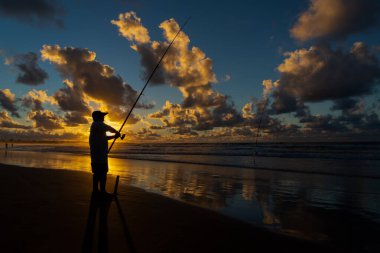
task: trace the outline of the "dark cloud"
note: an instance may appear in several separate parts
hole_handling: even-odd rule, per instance
[[[63,28],[64,24],[62,17],[64,13],[62,6],[58,5],[56,1],[50,0],[0,0],[0,12],[5,16],[13,18],[26,23],[40,25],[52,24],[60,28]]]
[[[348,110],[353,108],[356,107],[359,101],[359,99],[349,98],[345,98],[341,99],[335,100],[333,106],[329,109],[334,110]]]
[[[279,114],[293,112],[298,110],[298,105],[300,102],[295,97],[291,95],[285,90],[274,90],[273,93],[274,101],[272,104],[272,108],[275,113]]]
[[[38,111],[30,112],[28,115],[29,119],[34,121],[35,123],[35,127],[38,128],[42,128],[48,130],[50,130],[63,129],[62,120],[59,116],[50,111],[46,110],[42,111]]]
[[[69,113],[65,113],[64,117],[64,121],[67,126],[69,126],[73,127],[77,126],[81,124],[88,124],[89,122],[85,116],[80,112],[67,112]]]
[[[50,131],[44,131],[25,129],[12,129],[12,130],[0,128],[0,139],[4,140],[25,141],[62,141],[82,139],[84,137],[82,133],[70,133],[66,132],[62,133],[58,133]]]
[[[192,127],[181,126],[176,128],[171,129],[172,133],[176,135],[191,136],[198,136],[199,134],[195,131],[190,128]]]
[[[120,76],[115,75],[114,71],[110,66],[101,64],[101,63],[95,60],[97,54],[87,49],[69,47],[61,48],[58,46],[52,46],[44,45],[41,51],[43,59],[51,61],[57,68],[61,72],[64,77],[69,78],[77,88],[77,91],[82,91],[92,97],[113,105],[124,105],[131,102],[136,96],[136,91],[131,88],[128,84],[124,83]]]
[[[233,128],[232,131],[231,135],[243,136],[250,137],[255,136],[256,132],[255,129],[254,129],[250,127],[244,126],[246,127]]]
[[[55,92],[53,96],[62,110],[65,111],[72,111],[77,112],[90,113],[90,109],[88,104],[85,100],[84,95],[81,91],[78,86],[75,86],[69,83],[70,82],[65,82],[65,87],[60,89],[56,92]]]
[[[20,117],[20,116],[17,111],[18,109],[15,104],[15,95],[8,89],[0,89],[0,105],[5,109],[9,111],[12,115],[16,117]]]
[[[28,129],[32,128],[30,126],[26,126],[18,123],[13,120],[13,119],[8,116],[7,112],[3,111],[1,111],[0,114],[0,127],[4,128],[21,129]]]
[[[327,132],[334,132],[332,133],[341,132],[345,132],[348,130],[347,125],[342,122],[341,121],[334,118],[332,117],[334,116],[327,114],[329,115],[311,115],[300,120],[301,123],[304,123],[304,128],[314,132],[319,132],[317,133],[323,134]]]
[[[48,75],[43,69],[39,67],[38,62],[38,57],[35,53],[31,52],[26,54],[21,54],[13,56],[14,57],[7,58],[6,63],[10,65],[10,64],[16,67],[19,73],[18,78],[17,76],[16,82],[28,85],[38,85],[43,84],[48,77]]]
[[[374,112],[372,112],[366,115],[365,116],[366,125],[362,127],[364,131],[365,130],[369,130],[376,131],[378,134],[380,127],[380,120],[379,115]]]
[[[41,100],[32,98],[33,97],[23,97],[21,100],[22,106],[32,109],[33,111],[37,111],[42,110],[44,109],[42,105],[43,104]]]
[[[161,135],[157,133],[146,128],[143,128],[137,132],[135,136],[136,137],[139,139],[146,140],[155,140],[161,137]]]
[[[362,32],[374,26],[378,23],[378,17],[380,13],[380,4],[378,0],[311,0],[310,3],[309,9],[302,13],[294,26],[290,31],[292,36],[301,41],[306,41],[312,39],[342,39],[351,34]]]
[[[349,53],[339,50],[334,51],[329,46],[315,46],[308,49],[301,49],[286,54],[287,57],[284,62],[277,68],[281,75],[272,94],[274,101],[271,107],[278,113],[283,113],[296,111],[306,102],[317,102],[329,100],[336,100],[369,94],[373,93],[375,86],[379,84],[380,72],[380,66],[379,61],[362,42],[358,42],[353,45]]]
[[[0,127],[4,128],[19,129],[31,129],[31,126],[27,126],[17,123],[13,121],[1,121],[0,123]]]
[[[336,101],[332,108],[340,111],[340,115],[333,115],[329,114],[323,115],[311,115],[310,112],[302,117],[300,117],[300,121],[303,125],[302,131],[307,134],[310,134],[314,136],[328,136],[332,137],[337,136],[354,136],[358,137],[363,136],[368,136],[370,133],[377,137],[380,133],[379,130],[380,123],[378,114],[370,107],[366,108],[364,101],[360,99],[347,99]]]
[[[92,100],[103,105],[103,109],[112,111],[114,115],[112,116],[115,120],[121,120],[125,117],[125,110],[132,106],[136,99],[138,94],[130,85],[124,82],[122,78],[115,73],[114,69],[95,60],[96,56],[95,52],[90,51],[87,49],[67,47],[63,48],[55,46],[44,45],[41,51],[43,60],[48,60],[53,63],[61,74],[71,81],[66,81],[66,87],[59,90],[54,96],[63,111],[71,111],[88,113],[89,107],[89,101]],[[135,108],[152,108],[153,104],[145,104],[139,103]],[[120,115],[117,119],[115,115]]]
[[[87,116],[91,115],[91,110],[87,100],[86,102],[84,93],[81,91],[79,86],[75,86],[70,82],[66,80],[65,82],[65,87],[58,90],[53,96],[56,101],[61,109],[66,112],[64,118],[64,122],[69,126],[77,126],[80,124],[88,124]]]
[[[234,127],[233,133],[241,136],[248,135],[249,131],[251,132],[253,136],[257,136],[259,130],[259,132],[265,135],[284,134],[293,135],[298,132],[298,126],[294,125],[286,125],[278,119],[270,115],[271,110],[268,107],[268,102],[265,98],[264,100],[255,100],[247,104],[242,108],[242,112],[243,122],[237,126]]]

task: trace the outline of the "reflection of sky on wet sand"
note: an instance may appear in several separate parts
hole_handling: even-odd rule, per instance
[[[216,166],[144,161],[110,158],[110,174],[121,175],[121,182],[135,186],[173,198],[212,209],[237,218],[281,232],[311,239],[328,239],[347,244],[353,243],[346,238],[366,236],[356,243],[378,243],[372,237],[380,232],[380,185],[378,179],[358,178],[270,171],[264,171]],[[0,162],[33,167],[90,171],[90,161],[88,156],[59,153],[51,153],[23,152],[11,151],[1,157]],[[346,237],[341,238],[342,231]]]

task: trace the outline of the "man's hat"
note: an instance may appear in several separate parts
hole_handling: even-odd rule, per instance
[[[102,117],[108,114],[108,112],[94,111],[92,114],[92,118],[94,119]]]

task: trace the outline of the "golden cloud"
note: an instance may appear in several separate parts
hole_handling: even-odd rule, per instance
[[[141,19],[137,17],[135,12],[128,12],[123,14],[119,14],[119,20],[112,20],[111,23],[119,27],[119,31],[121,35],[132,41],[136,41],[136,43],[146,43],[150,41],[150,39],[148,31],[141,23]]]
[[[297,22],[290,31],[292,36],[301,41],[305,41],[316,38],[319,39],[343,38],[352,33],[356,33],[367,29],[376,24],[380,9],[378,1],[374,0],[311,0],[310,3],[309,9],[301,14]]]

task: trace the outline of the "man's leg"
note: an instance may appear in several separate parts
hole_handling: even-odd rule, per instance
[[[98,188],[98,183],[100,180],[100,178],[98,173],[93,173],[93,192],[95,193],[99,191]]]
[[[103,193],[107,192],[106,191],[106,184],[107,176],[107,172],[102,172],[100,175],[100,179],[99,177],[100,183],[100,191]]]

